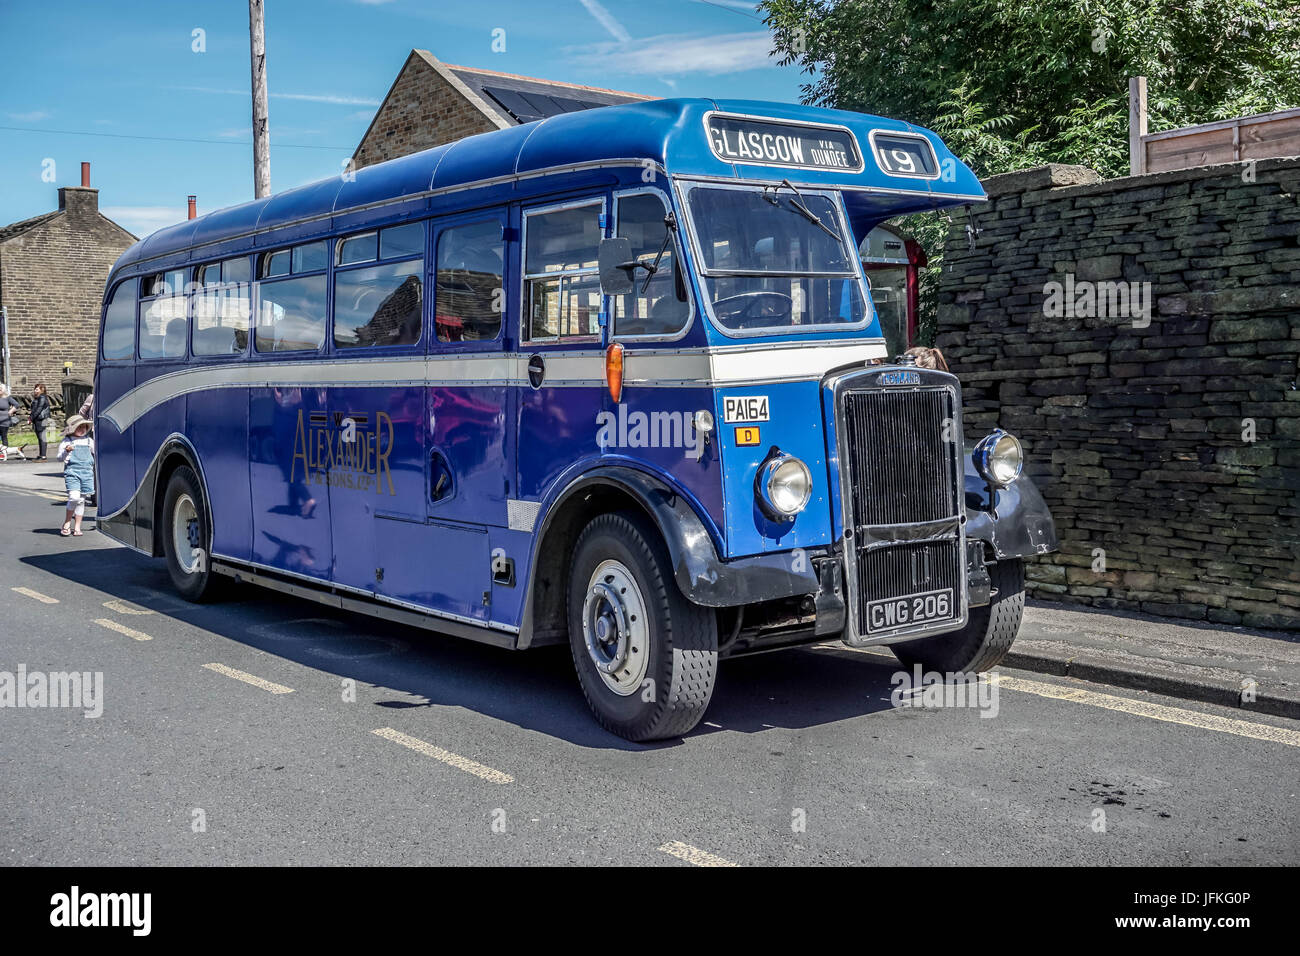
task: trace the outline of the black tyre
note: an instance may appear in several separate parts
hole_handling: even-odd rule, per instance
[[[581,532],[575,547],[568,596],[568,614],[571,652],[583,692],[601,727],[627,739],[640,741],[679,736],[694,728],[706,710],[714,688],[718,662],[716,615],[689,602],[681,593],[673,576],[667,552],[655,527],[637,513],[612,513],[598,516]]]
[[[1024,567],[1022,559],[1001,561],[989,567],[990,578],[997,593],[989,605],[971,608],[968,623],[960,630],[918,640],[895,644],[890,647],[902,664],[910,668],[919,663],[925,670],[944,672],[980,672],[989,670],[1000,662],[1009,650],[1019,630],[1024,608]]]
[[[173,472],[166,487],[160,525],[156,532],[162,535],[163,549],[172,583],[183,598],[200,604],[215,596],[217,581],[210,568],[210,551],[211,531],[208,525],[204,500],[198,479],[193,470],[187,466],[181,466]]]

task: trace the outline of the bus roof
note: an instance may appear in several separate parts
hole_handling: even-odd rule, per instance
[[[244,237],[254,246],[253,235],[301,223],[316,223],[315,233],[329,230],[329,220],[346,216],[350,226],[357,212],[398,204],[413,214],[444,207],[437,195],[480,186],[517,186],[518,181],[556,170],[652,160],[672,175],[778,182],[787,178],[800,185],[843,188],[851,213],[869,211],[879,218],[985,200],[979,180],[932,132],[907,123],[862,113],[777,103],[682,98],[655,100],[566,113],[521,126],[484,133],[228,208],[160,230],[137,242],[120,258],[114,272],[135,263],[193,250],[196,257],[208,254],[199,248]],[[878,156],[878,136],[903,133],[903,141],[927,140],[933,151],[926,163],[934,167],[928,177],[887,172]],[[853,162],[843,169],[815,161],[818,135],[834,151],[843,145]],[[761,152],[773,131],[787,131],[778,162],[765,162]],[[795,154],[805,161],[794,165]]]

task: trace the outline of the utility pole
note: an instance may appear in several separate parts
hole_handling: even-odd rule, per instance
[[[269,145],[269,120],[268,113],[263,0],[249,0],[250,44],[252,95],[252,115],[255,198],[262,198],[270,195]]]
[[[1147,80],[1145,76],[1129,77],[1129,113],[1130,177],[1146,173],[1146,148],[1143,139],[1148,133]]]

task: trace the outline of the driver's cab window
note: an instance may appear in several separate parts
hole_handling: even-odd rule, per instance
[[[669,336],[681,331],[690,320],[690,305],[684,280],[678,268],[676,226],[659,194],[646,192],[618,196],[616,202],[616,235],[631,240],[632,259],[656,271],[636,270],[631,274],[635,285],[633,292],[613,298],[614,335],[621,338],[636,336]]]
[[[527,212],[525,216],[524,296],[527,336],[531,341],[598,337],[601,294],[598,271],[598,250],[602,232],[603,201],[593,201]]]
[[[890,356],[901,355],[909,346],[908,335],[907,292],[906,288],[907,272],[906,267],[887,267],[875,266],[866,272],[871,298],[877,314]]]

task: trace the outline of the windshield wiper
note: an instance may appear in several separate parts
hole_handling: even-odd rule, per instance
[[[767,196],[768,190],[772,190],[774,195],[783,187],[787,187],[794,193],[796,198],[790,200],[790,205],[811,223],[817,226],[833,238],[842,242],[842,237],[806,206],[799,191],[789,180],[785,178],[779,186],[775,187],[770,186],[764,187],[763,194],[765,199],[776,206],[776,200]]]
[[[664,222],[666,229],[663,243],[652,265],[637,262],[641,268],[646,269],[647,275],[641,289],[641,295],[645,294],[651,281],[657,273],[662,259],[667,249],[673,234],[678,227],[674,213],[670,211],[665,217]]]

